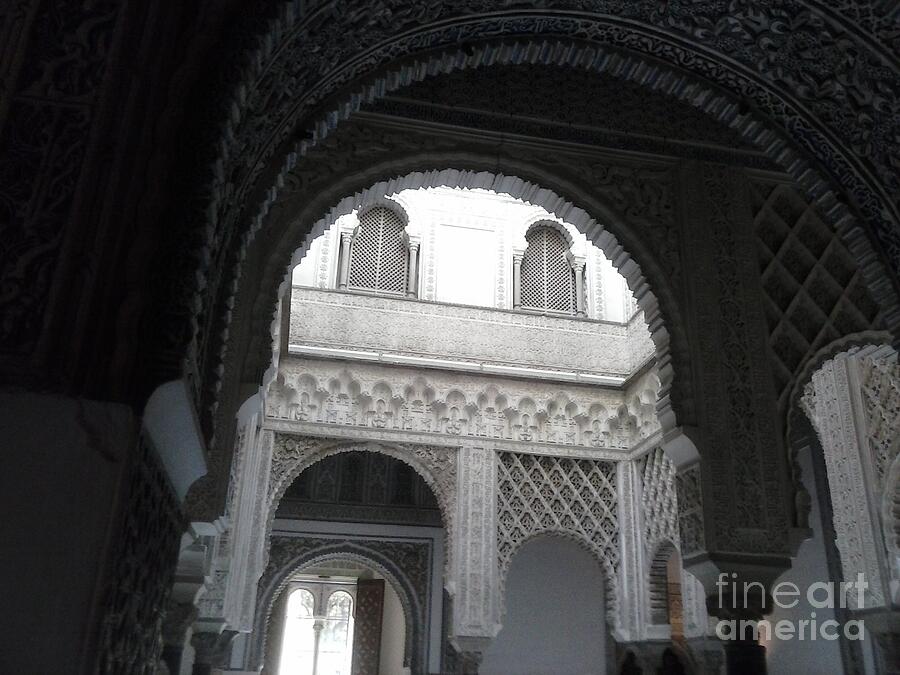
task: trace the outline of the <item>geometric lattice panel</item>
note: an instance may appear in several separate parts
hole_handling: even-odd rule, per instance
[[[391,293],[402,294],[406,291],[407,259],[407,250],[403,240],[404,224],[400,217],[392,210],[382,207],[376,207],[364,212],[359,218],[359,225],[352,244],[348,284],[353,289],[368,289]]]
[[[605,568],[610,607],[614,602],[614,582],[619,560],[616,476],[615,464],[610,462],[552,457],[505,452],[498,453],[498,554],[501,579],[505,578],[512,556],[525,541],[540,533],[559,534],[573,539],[590,550]]]
[[[769,334],[769,341],[780,408],[785,411],[793,380],[812,355],[838,338],[869,329],[877,324],[879,310],[869,294],[856,261],[843,243],[807,202],[791,186],[755,180],[751,184],[751,195]]]
[[[567,257],[568,248],[562,235],[554,228],[547,226],[540,226],[531,229],[526,236],[528,246],[523,256],[521,266],[521,302],[523,307],[535,309],[545,309],[569,314],[576,313],[574,271]]]

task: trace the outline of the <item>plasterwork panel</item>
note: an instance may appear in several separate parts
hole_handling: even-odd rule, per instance
[[[874,469],[877,492],[880,496],[887,487],[885,482],[892,464],[900,451],[900,366],[895,353],[892,358],[865,358],[860,360],[862,403],[866,418],[866,432],[870,461]]]
[[[668,542],[677,545],[679,541],[678,514],[678,507],[676,485],[676,475],[674,466],[661,449],[656,448],[639,461],[642,482],[641,503],[643,514],[643,537],[648,557],[652,556],[661,543]]]

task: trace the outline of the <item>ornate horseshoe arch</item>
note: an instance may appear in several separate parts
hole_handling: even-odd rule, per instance
[[[362,103],[415,80],[441,72],[501,63],[556,63],[598,69],[684,99],[752,139],[794,175],[846,237],[860,260],[867,259],[867,277],[892,329],[897,326],[895,289],[884,272],[849,212],[799,154],[778,135],[788,128],[798,144],[841,182],[844,193],[852,195],[894,260],[900,256],[899,238],[885,214],[896,209],[881,186],[894,180],[884,161],[891,151],[865,142],[872,135],[861,129],[858,138],[851,137],[869,107],[890,104],[890,98],[845,95],[852,86],[862,93],[889,86],[882,71],[836,74],[832,93],[822,89],[820,104],[811,103],[812,72],[819,62],[815,54],[796,54],[797,59],[769,73],[768,64],[786,34],[785,23],[791,14],[758,15],[741,10],[720,16],[714,7],[680,8],[630,4],[627,17],[603,14],[606,3],[598,1],[579,14],[546,8],[539,12],[510,10],[506,15],[479,16],[482,5],[476,2],[416,9],[396,7],[341,13],[349,25],[342,25],[323,8],[309,14],[289,9],[270,23],[270,33],[243,70],[245,77],[229,105],[215,174],[206,193],[212,197],[209,250],[219,250],[230,242],[247,243],[270,209],[284,175]],[[258,185],[260,167],[273,164],[275,151],[328,92],[354,81],[365,84],[314,122],[306,121],[311,134],[294,145],[245,236],[230,236],[251,187]],[[817,3],[793,2],[793,11],[804,19],[791,29],[813,29],[844,49],[859,49],[860,56],[850,64],[884,61],[891,53],[881,43],[839,42],[848,17]],[[403,64],[367,83],[366,72],[444,45],[487,38],[505,43],[470,47]],[[209,277],[209,292],[199,301],[206,313],[224,277]],[[774,132],[738,99],[753,101],[780,132]],[[331,45],[315,57],[294,63],[292,54],[308,54],[317,41]],[[743,41],[752,47],[736,58],[726,48],[728,39]],[[286,81],[305,95],[288,97],[272,88]],[[263,105],[269,115],[261,125],[255,117]],[[884,30],[886,23],[873,20],[869,30]],[[669,69],[655,58],[678,64],[679,71]],[[194,341],[205,349],[206,336],[197,334]],[[341,59],[354,49],[365,56]],[[842,116],[852,120],[848,125],[837,125]],[[867,157],[873,171],[854,153]],[[329,31],[336,31],[343,39],[334,41]],[[226,180],[237,188],[224,190]]]
[[[260,583],[257,601],[253,635],[245,662],[249,668],[261,668],[266,660],[275,656],[270,648],[269,637],[275,619],[272,614],[275,604],[290,582],[291,578],[304,569],[337,561],[350,561],[366,566],[385,578],[397,593],[403,609],[405,626],[404,665],[412,668],[412,672],[419,673],[424,660],[424,647],[426,638],[423,628],[425,624],[423,599],[418,596],[411,581],[402,568],[389,557],[389,553],[355,542],[340,542],[332,545],[324,544],[312,547],[292,557],[288,562],[277,567],[268,566]]]
[[[404,446],[373,442],[353,443],[277,434],[273,444],[272,466],[270,475],[265,542],[270,542],[277,507],[288,487],[303,471],[319,461],[335,455],[350,452],[373,452],[386,455],[405,463],[424,479],[434,494],[440,509],[445,535],[445,569],[449,569],[452,558],[452,537],[456,499],[456,450],[452,448],[437,448],[430,446]]]

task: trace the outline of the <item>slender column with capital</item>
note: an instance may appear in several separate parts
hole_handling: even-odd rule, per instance
[[[408,262],[407,297],[417,297],[418,265],[419,243],[411,241],[409,245]]]
[[[350,252],[352,243],[352,234],[348,232],[341,232],[340,237],[340,263],[338,277],[339,280],[338,285],[339,290],[346,290],[348,286],[349,278]]]
[[[576,315],[582,317],[586,315],[585,308],[584,279],[585,260],[575,260],[572,265],[575,277],[576,289]]]
[[[512,277],[513,295],[513,309],[521,309],[521,269],[523,258],[523,253],[515,253],[513,257]]]

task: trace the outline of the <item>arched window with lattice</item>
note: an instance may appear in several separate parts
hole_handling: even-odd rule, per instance
[[[411,245],[405,231],[405,221],[396,210],[382,206],[376,206],[360,213],[358,226],[353,234],[342,238],[340,289],[363,290],[395,295],[415,295],[415,270],[417,247]]]
[[[519,279],[514,279],[514,308],[549,311],[583,316],[583,265],[574,267],[567,240],[557,228],[550,224],[538,224],[530,229],[526,235],[527,247],[519,260],[515,260],[514,273]]]

